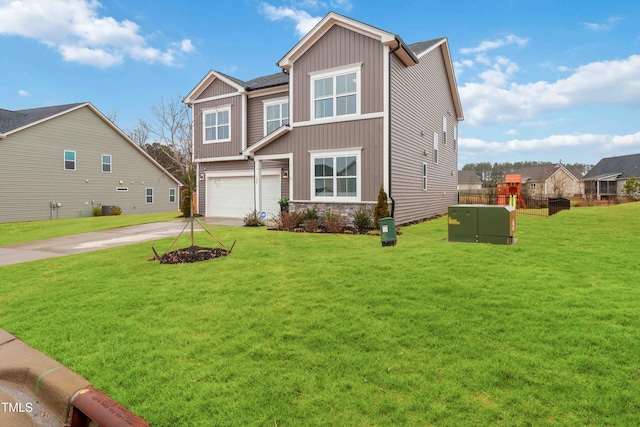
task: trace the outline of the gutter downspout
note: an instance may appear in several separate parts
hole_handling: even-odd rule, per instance
[[[388,115],[388,143],[389,155],[388,162],[389,180],[388,197],[391,201],[391,210],[390,215],[394,218],[395,205],[395,201],[392,196],[392,152],[391,148],[392,138],[392,131],[391,127],[392,123],[392,113],[391,115],[392,107],[392,81],[391,77],[392,67],[392,54],[396,51],[400,49],[402,44],[396,35],[395,37],[397,44],[398,45],[389,51],[388,78],[388,101],[389,108]]]

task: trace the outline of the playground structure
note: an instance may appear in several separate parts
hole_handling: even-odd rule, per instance
[[[517,209],[519,208],[526,209],[526,205],[521,194],[521,182],[522,178],[520,174],[507,174],[505,177],[505,184],[497,186],[497,196],[499,205],[510,205]]]

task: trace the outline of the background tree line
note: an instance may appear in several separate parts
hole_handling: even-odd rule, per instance
[[[506,174],[516,172],[526,167],[549,165],[556,164],[552,162],[536,161],[521,161],[512,163],[511,162],[497,163],[486,162],[472,163],[465,164],[461,170],[472,171],[476,173],[484,183],[502,183]],[[580,163],[566,164],[562,163],[566,167],[572,167],[574,168],[584,175],[594,166]]]

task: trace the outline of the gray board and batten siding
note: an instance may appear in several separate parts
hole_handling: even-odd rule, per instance
[[[391,147],[392,173],[391,192],[396,204],[396,222],[401,224],[439,215],[447,211],[447,207],[457,203],[457,165],[458,153],[453,141],[454,129],[457,124],[457,119],[443,57],[444,52],[438,47],[425,54],[417,65],[406,68],[397,58],[392,57],[391,92]],[[422,171],[423,163],[427,163],[427,191],[422,190]],[[434,132],[438,135],[438,163],[434,162],[433,148]],[[447,140],[445,145],[443,135],[443,117],[447,118]]]
[[[92,110],[85,106],[10,134],[0,141],[0,222],[10,222],[84,217],[92,215],[92,209],[96,204],[120,206],[124,214],[166,212],[179,211],[179,183],[149,159]],[[76,170],[64,170],[64,150],[76,151]],[[102,172],[102,154],[112,156],[111,173]],[[146,188],[154,188],[154,203],[146,203]],[[176,190],[176,202],[169,202],[169,188]],[[61,203],[52,213],[51,202]]]

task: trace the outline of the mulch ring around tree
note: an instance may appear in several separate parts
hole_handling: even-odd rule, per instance
[[[161,264],[172,264],[191,263],[210,260],[230,255],[236,242],[234,241],[230,249],[217,248],[194,246],[187,247],[164,253],[163,255],[159,255],[156,250],[152,247],[155,256],[148,261],[155,261],[159,260]]]

